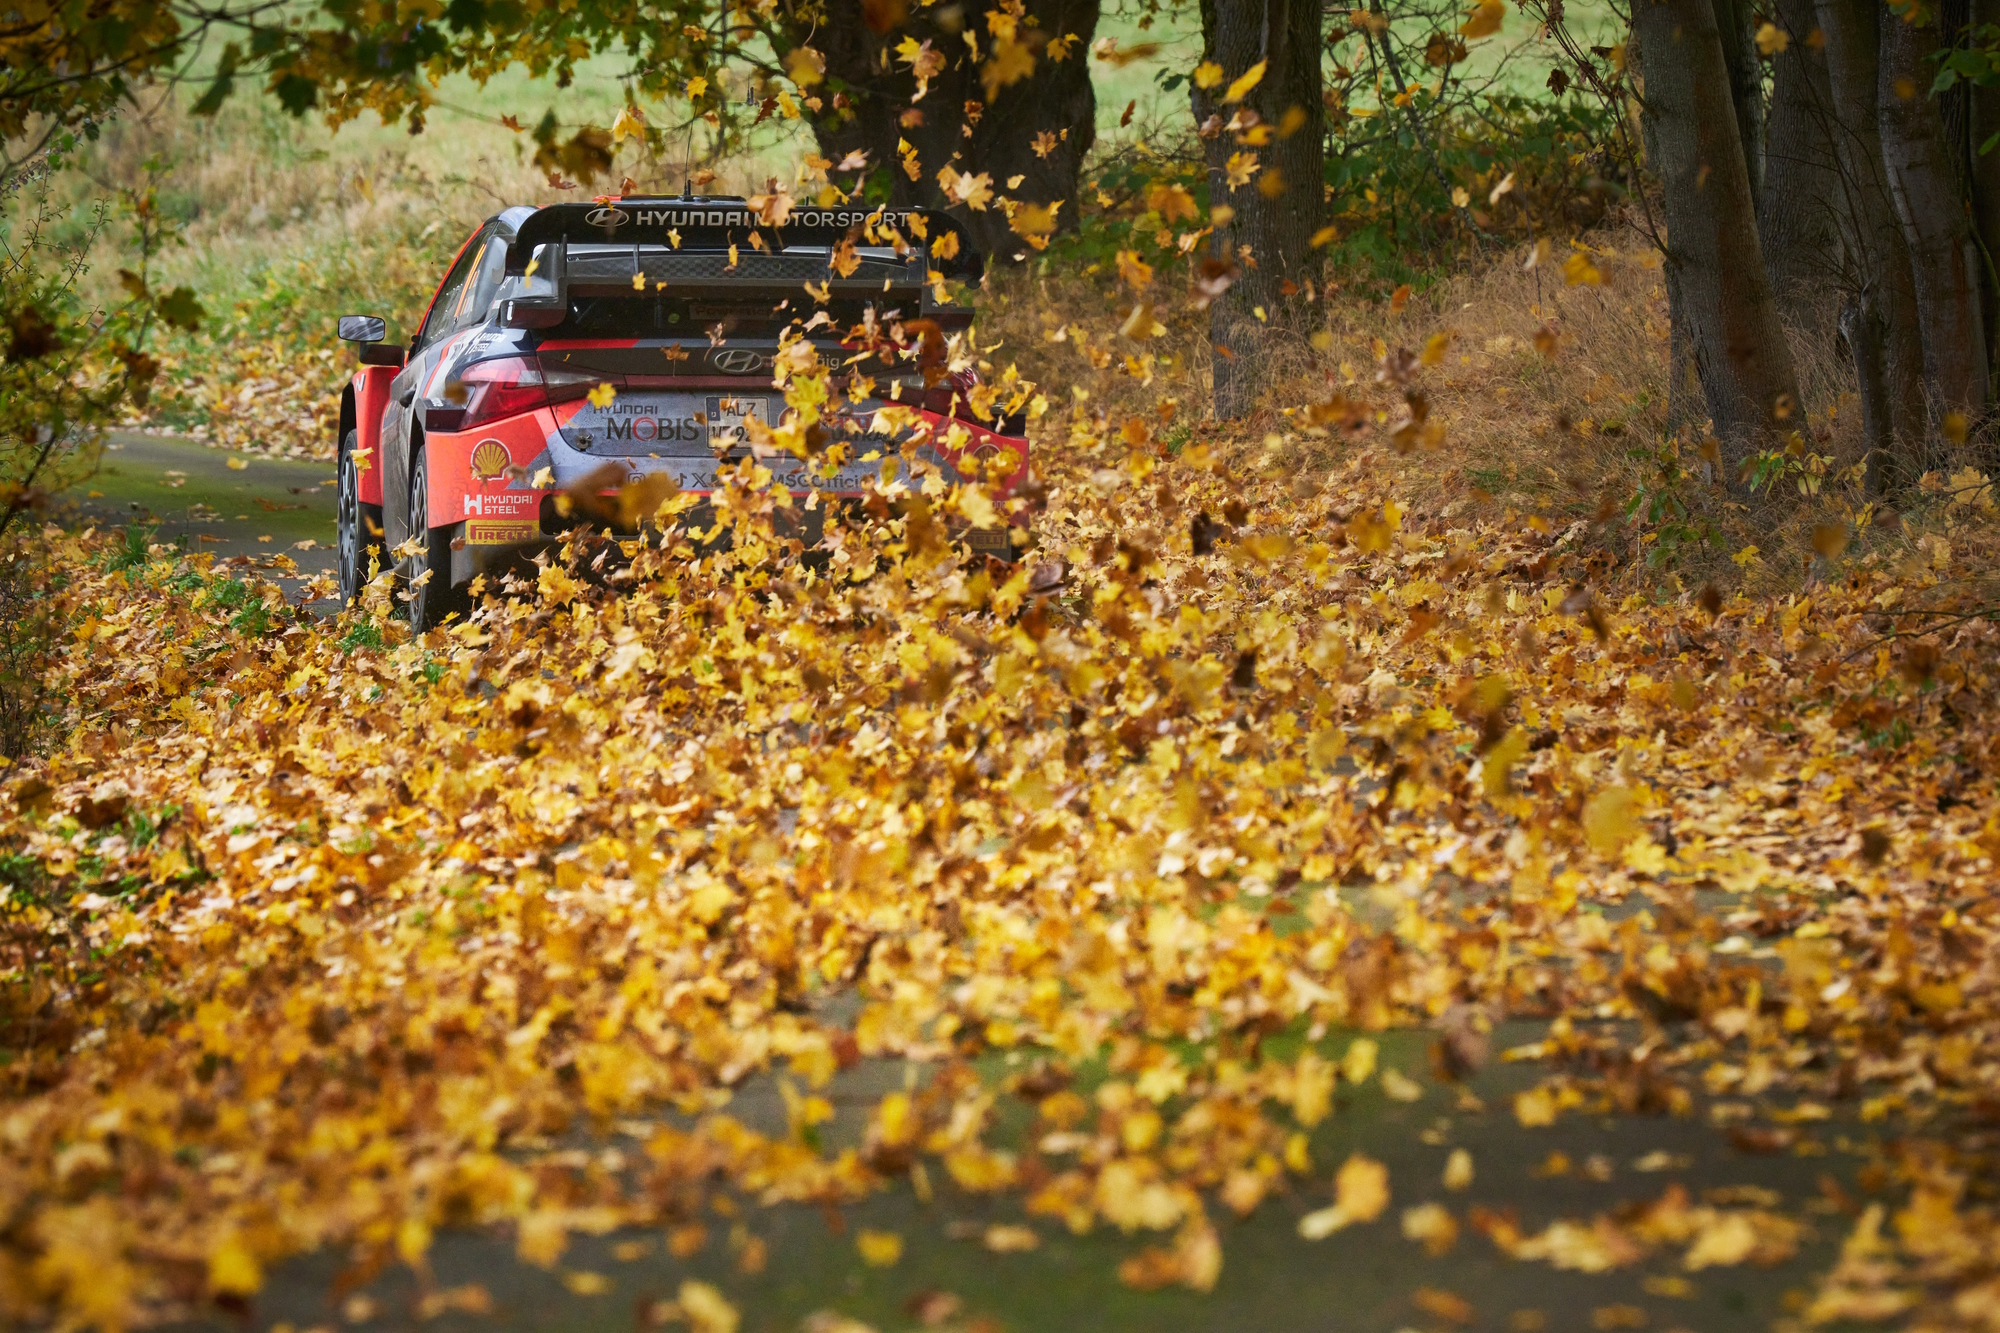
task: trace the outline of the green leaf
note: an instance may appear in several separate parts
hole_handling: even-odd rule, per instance
[[[224,50],[214,79],[191,109],[198,116],[211,117],[218,113],[222,105],[234,90],[235,73],[240,63],[240,49],[236,43],[230,43]]]
[[[293,115],[300,116],[317,104],[318,88],[314,81],[295,73],[287,73],[278,79],[273,89],[282,106]]]
[[[162,319],[171,326],[192,332],[199,328],[204,313],[193,288],[184,285],[174,289],[171,293],[157,300],[156,307]]]

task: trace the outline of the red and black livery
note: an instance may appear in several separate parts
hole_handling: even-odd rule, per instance
[[[984,263],[950,215],[919,209],[797,207],[775,227],[741,198],[681,196],[509,209],[489,219],[462,245],[406,347],[383,345],[384,321],[359,315],[341,319],[340,337],[361,344],[361,366],[343,392],[339,430],[339,564],[342,595],[351,602],[369,576],[371,557],[416,551],[395,565],[416,627],[429,627],[461,607],[469,580],[556,541],[571,527],[553,497],[574,487],[668,472],[683,491],[706,493],[787,410],[773,367],[786,342],[803,336],[835,374],[829,447],[809,462],[783,454],[762,459],[794,493],[858,498],[911,448],[954,478],[987,482],[1003,497],[1028,476],[1028,447],[1020,418],[984,416],[970,376],[944,374],[936,355],[947,335],[970,324],[968,308],[940,299],[947,279],[977,281]],[[1010,556],[1009,533],[1004,529],[967,534],[974,548]],[[824,506],[813,507],[805,537],[815,543]],[[855,329],[877,331],[871,345],[856,343]]]

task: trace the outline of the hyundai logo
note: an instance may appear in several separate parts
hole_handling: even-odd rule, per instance
[[[749,349],[733,348],[713,351],[709,355],[709,362],[712,367],[726,374],[740,375],[753,373],[765,367],[768,359],[762,354]]]
[[[585,215],[586,224],[611,230],[617,228],[630,220],[630,215],[620,208],[609,206],[601,206],[592,210]]]

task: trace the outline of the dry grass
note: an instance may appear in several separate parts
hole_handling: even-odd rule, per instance
[[[497,82],[490,90],[451,89],[472,111],[440,110],[423,136],[360,122],[335,133],[312,121],[299,122],[257,99],[238,99],[211,121],[188,114],[180,97],[161,97],[110,123],[69,187],[81,202],[151,178],[163,213],[181,223],[180,243],[159,258],[155,284],[193,286],[210,316],[201,333],[163,338],[161,391],[133,423],[174,428],[237,451],[324,457],[333,450],[331,409],[353,360],[332,338],[334,318],[345,312],[388,316],[394,336],[408,336],[454,250],[479,222],[504,206],[578,199],[617,185],[603,180],[558,189],[532,164],[532,144],[497,119],[504,109],[532,122],[528,109],[549,90]],[[686,161],[626,146],[616,169],[649,189],[677,190],[689,167]],[[560,112],[568,119],[606,121],[623,95],[581,80]],[[760,150],[729,163],[711,189],[740,188],[758,181],[776,157]],[[94,295],[108,302],[117,298],[117,270],[131,260],[106,252],[93,271]]]
[[[1851,367],[1831,338],[1797,329],[1791,336],[1819,490],[1805,495],[1796,476],[1752,497],[1687,479],[1672,489],[1686,511],[1671,523],[1644,520],[1673,448],[1666,435],[1668,310],[1658,257],[1633,228],[1614,225],[1583,238],[1597,282],[1574,283],[1563,274],[1564,250],[1530,268],[1521,245],[1452,275],[1395,310],[1389,302],[1333,298],[1316,328],[1274,332],[1263,360],[1266,387],[1256,411],[1237,423],[1207,422],[1207,318],[1189,308],[1174,274],[1159,274],[1150,293],[1168,332],[1143,344],[1115,335],[1132,296],[1074,272],[998,275],[990,281],[981,343],[1053,391],[1113,420],[1138,417],[1172,448],[1199,434],[1243,470],[1295,472],[1302,498],[1361,456],[1409,506],[1447,520],[1477,511],[1552,531],[1578,531],[1593,574],[1628,589],[1683,590],[1713,581],[1775,591],[1808,585],[1835,570],[1814,548],[1831,526],[1852,534],[1844,560],[1931,561],[1942,538],[1969,579],[2000,566],[1989,512],[1977,498],[1948,505],[1936,487],[1891,496],[1891,520],[1845,472],[1864,452]],[[1445,433],[1433,446],[1398,454],[1387,436],[1404,409],[1401,389],[1378,380],[1382,350],[1429,348],[1443,355],[1413,380]],[[1374,425],[1352,433],[1309,429],[1304,409],[1337,396],[1366,405]],[[1925,460],[1942,477],[1967,466],[1991,468],[1991,445],[1976,441]],[[1698,439],[1690,432],[1678,455],[1693,463]],[[1668,560],[1657,552],[1677,535],[1684,537]],[[1626,512],[1635,495],[1642,498],[1637,520]]]

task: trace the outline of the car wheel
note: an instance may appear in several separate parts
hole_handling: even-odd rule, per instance
[[[387,563],[382,554],[380,507],[366,504],[360,498],[360,469],[355,458],[357,435],[350,430],[342,442],[338,465],[337,502],[337,572],[342,606],[354,606],[371,575],[370,564],[379,561],[378,569]]]
[[[428,495],[427,454],[420,446],[412,458],[410,473],[409,511],[414,539],[409,556],[401,563],[402,584],[409,596],[408,609],[411,627],[419,634],[438,625],[454,611],[462,616],[469,610],[469,596],[451,583],[451,527],[428,528]]]

